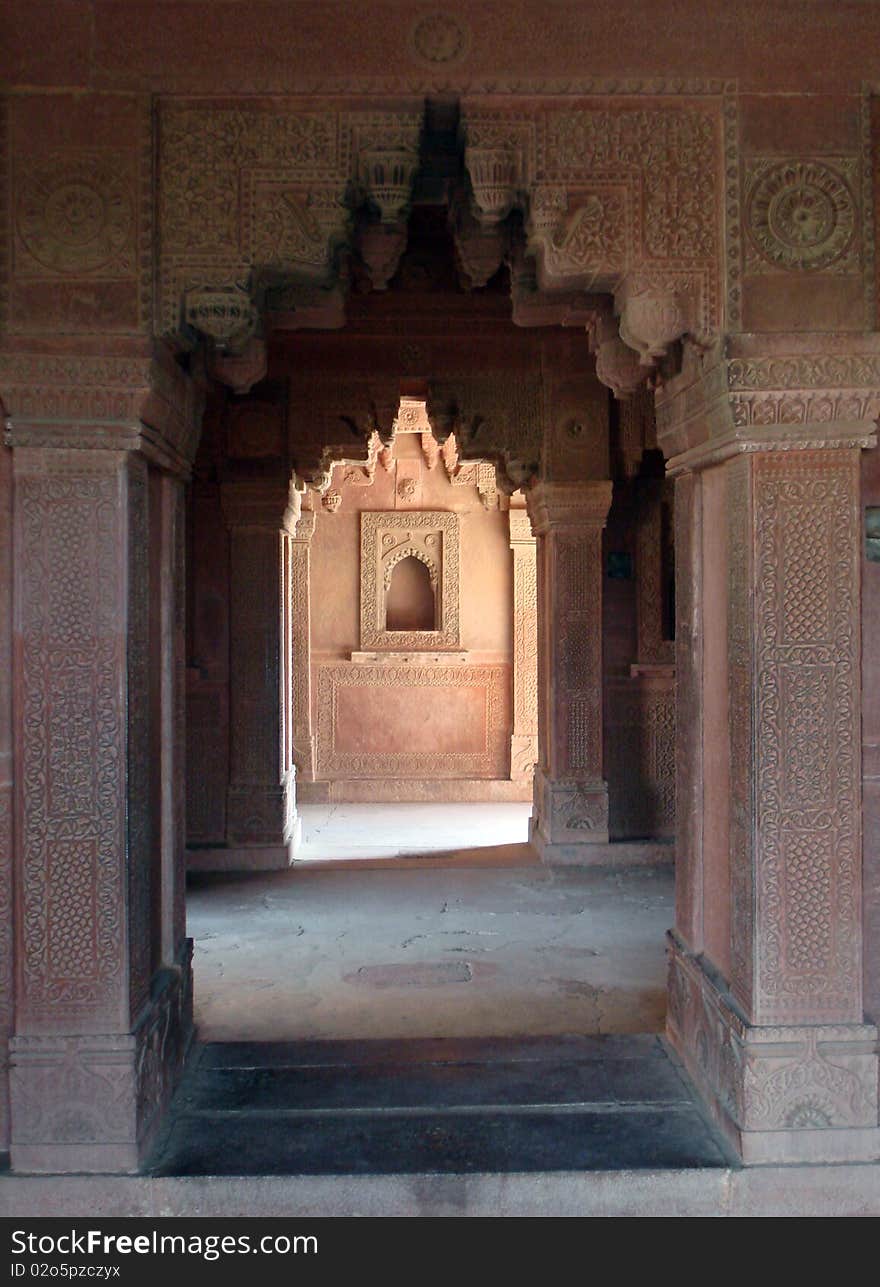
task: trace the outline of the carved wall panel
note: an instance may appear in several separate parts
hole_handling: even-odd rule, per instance
[[[182,298],[207,286],[240,287],[246,291],[252,269],[320,284],[328,283],[336,255],[351,235],[352,188],[364,183],[363,161],[379,151],[417,158],[421,111],[398,112],[339,110],[330,106],[305,109],[298,103],[276,99],[232,102],[164,102],[159,125],[159,204],[162,241],[159,268],[159,330],[169,334],[179,329]],[[394,199],[404,209],[410,194],[407,185]]]
[[[463,104],[462,115],[467,141],[466,162],[472,170],[487,155],[506,156],[511,172],[508,187],[513,194],[528,193],[527,225],[542,284],[563,284],[589,290],[614,290],[628,273],[638,269],[692,301],[694,330],[705,335],[717,333],[721,324],[720,236],[723,193],[722,99],[667,99],[649,104],[623,98],[581,99],[576,106],[499,110],[471,101]],[[475,200],[489,208],[488,199],[475,184]]]
[[[312,728],[310,617],[310,557],[309,548],[316,521],[314,511],[303,511],[297,524],[291,544],[291,592],[292,686],[293,753],[294,761],[300,780],[312,780],[314,776],[314,754]]]
[[[12,693],[13,657],[12,639],[13,517],[12,507],[13,489],[12,452],[0,444],[0,739],[0,1151],[9,1151],[9,1112],[7,1040],[13,1028],[14,971],[13,966],[13,726]]]
[[[151,881],[161,878],[155,862],[159,847],[158,819],[152,817],[151,772],[161,772],[161,766],[151,764],[151,726],[154,713],[150,706],[150,541],[161,542],[161,532],[151,532],[148,504],[148,466],[142,457],[130,455],[127,464],[128,521],[127,544],[127,740],[127,814],[129,981],[131,1015],[137,1015],[148,998],[151,978]]]
[[[778,269],[818,272],[852,273],[860,270],[860,157],[852,156],[802,160],[781,160],[776,157],[748,157],[744,163],[745,210],[747,235],[745,246],[744,270],[750,274],[771,272]]]
[[[317,667],[316,773],[319,778],[499,779],[507,777],[510,723],[509,668],[505,666],[338,664]],[[439,742],[448,749],[435,750]]]
[[[360,643],[362,649],[454,649],[461,647],[459,595],[460,566],[459,523],[457,514],[426,511],[403,511],[390,513],[364,513],[361,517]],[[407,557],[415,558],[427,567],[435,597],[435,630],[387,630],[385,622],[385,597],[395,565]]]
[[[27,334],[147,332],[152,322],[152,138],[149,100],[130,97],[62,94],[34,101],[28,96],[10,99],[5,176],[8,180],[9,207],[4,290],[0,291],[1,325],[9,333]]]

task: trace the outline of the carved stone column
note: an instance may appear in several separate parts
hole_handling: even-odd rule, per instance
[[[174,774],[179,778],[181,580],[180,489],[197,433],[198,401],[193,386],[163,350],[139,344],[113,358],[91,353],[0,354],[0,371],[14,471],[13,713],[15,736],[14,846],[16,950],[14,1035],[10,1042],[12,1167],[30,1171],[128,1171],[137,1169],[162,1121],[191,1036],[191,943],[185,939],[182,882],[182,816]]]
[[[668,387],[660,404],[663,441],[678,441],[669,469],[695,471],[700,477],[678,484],[682,498],[702,494],[703,568],[693,576],[683,569],[679,584],[692,585],[703,604],[703,676],[686,669],[686,639],[679,639],[680,679],[701,693],[681,715],[702,718],[702,789],[679,793],[681,813],[702,803],[703,850],[686,852],[686,894],[677,901],[678,929],[671,937],[668,1033],[717,1118],[747,1162],[878,1159],[877,1031],[864,1021],[860,727],[860,448],[873,442],[871,430],[880,408],[880,350],[857,352],[864,337],[776,337],[762,353],[755,336],[729,342],[696,376],[692,366]],[[720,723],[709,714],[729,710],[729,736],[722,756]],[[727,600],[712,604],[710,589],[721,575]],[[724,853],[716,843],[711,819],[723,821]],[[685,787],[697,764],[695,753],[682,765]],[[679,612],[699,623],[699,613],[679,602]],[[689,564],[700,558],[692,541]],[[698,886],[704,888],[700,921]]]
[[[284,735],[289,696],[291,555],[290,538],[294,517],[289,511],[290,494],[287,488],[276,484],[237,482],[222,485],[222,502],[230,535],[230,778],[227,797],[227,864],[265,869],[288,866],[299,835],[299,823],[295,808],[294,769],[287,752],[292,740]]]
[[[314,781],[314,751],[312,729],[311,688],[310,613],[310,543],[315,530],[316,516],[313,510],[303,510],[296,524],[291,542],[291,591],[290,595],[292,639],[292,756],[299,781]]]
[[[513,555],[513,729],[511,739],[511,781],[531,782],[538,756],[537,603],[536,540],[531,529],[531,523],[522,501],[518,507],[512,500],[509,512],[510,544]]]
[[[702,498],[700,474],[684,473],[675,479],[675,617],[675,760],[676,764],[675,865],[676,927],[696,953],[702,949],[703,726],[702,537]]]
[[[574,483],[537,482],[527,492],[528,510],[537,542],[539,742],[531,836],[545,862],[590,861],[589,846],[608,842],[608,797],[602,762],[602,534],[611,500],[611,481]]]
[[[10,1135],[8,1041],[13,1029],[14,970],[13,966],[13,746],[12,691],[12,452],[0,442],[0,1151],[8,1152]]]

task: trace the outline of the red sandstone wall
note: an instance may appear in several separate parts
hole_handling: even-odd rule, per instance
[[[433,47],[414,29],[426,6],[405,0],[355,5],[346,0],[170,0],[160,5],[148,0],[8,0],[0,48],[0,75],[12,83],[185,93],[278,93],[316,84],[335,89],[354,53],[362,83],[406,77],[423,49],[423,66]],[[864,0],[833,0],[834,25],[830,24],[828,0],[768,3],[764,0],[656,0],[648,9],[643,0],[618,0],[613,6],[561,0],[549,5],[519,0],[461,1],[443,12],[460,24],[462,39],[434,57],[454,91],[459,82],[493,81],[498,88],[540,75],[563,82],[589,74],[621,77],[739,77],[743,90],[758,93],[774,90],[825,94],[857,89],[860,78],[880,78],[880,12]]]

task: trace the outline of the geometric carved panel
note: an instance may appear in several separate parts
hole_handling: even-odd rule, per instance
[[[858,635],[859,580],[858,453],[854,451],[767,453],[754,457],[754,596],[752,676],[755,687],[754,774],[756,845],[753,873],[759,948],[754,1006],[760,1022],[811,1022],[860,1019],[860,839]],[[749,973],[749,962],[739,961],[739,969]]]
[[[122,1001],[122,912],[124,889],[126,744],[117,601],[120,585],[119,548],[125,544],[120,518],[120,481],[115,461],[111,467],[65,476],[46,471],[18,477],[19,622],[23,640],[20,664],[22,760],[18,786],[21,866],[18,873],[24,920],[23,1007],[31,1024],[42,1019],[74,1024],[105,1018]]]

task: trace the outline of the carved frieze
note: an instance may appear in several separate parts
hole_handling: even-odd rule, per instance
[[[817,445],[873,445],[876,422],[880,416],[880,349],[873,336],[823,337],[792,335],[765,340],[760,337],[729,337],[727,343],[699,356],[686,348],[683,370],[656,392],[657,443],[676,465],[723,458],[738,451],[783,450],[809,442]]]

